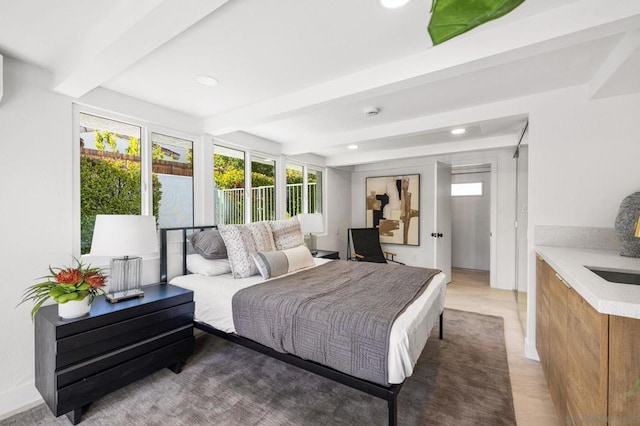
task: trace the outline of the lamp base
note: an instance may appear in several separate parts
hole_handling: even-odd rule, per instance
[[[114,303],[124,300],[137,297],[140,298],[144,296],[144,291],[137,289],[131,290],[123,291],[112,293],[107,294],[105,297],[109,302]]]
[[[112,259],[110,265],[111,273],[109,279],[109,290],[106,299],[112,303],[114,303],[131,298],[138,297],[143,297],[144,293],[141,289],[141,273],[142,259],[139,257],[130,257],[126,256],[123,258],[116,258]]]
[[[305,244],[310,251],[313,252],[317,250],[317,236],[312,233],[304,235],[304,240]]]

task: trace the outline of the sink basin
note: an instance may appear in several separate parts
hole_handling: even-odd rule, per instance
[[[584,266],[588,269],[594,273],[607,281],[615,283],[629,284],[640,285],[640,271],[625,270],[619,269],[613,269],[600,267],[596,267]]]

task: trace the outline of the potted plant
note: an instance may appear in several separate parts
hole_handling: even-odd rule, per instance
[[[87,314],[96,295],[105,293],[104,289],[106,276],[100,268],[93,267],[89,264],[85,266],[82,262],[74,258],[76,263],[74,267],[65,267],[61,268],[49,267],[50,275],[43,277],[46,281],[35,284],[25,289],[21,303],[32,300],[34,304],[31,314],[33,320],[37,312],[44,302],[50,298],[57,302],[59,314],[62,318],[75,318]]]

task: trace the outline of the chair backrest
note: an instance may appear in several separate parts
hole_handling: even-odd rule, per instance
[[[388,263],[383,253],[380,242],[379,231],[377,228],[349,228],[349,238],[353,245],[354,255],[357,254],[363,257],[356,260],[379,263]],[[350,250],[350,245],[347,249]]]

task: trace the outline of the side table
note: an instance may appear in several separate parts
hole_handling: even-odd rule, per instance
[[[319,250],[317,250],[312,251],[312,252],[313,257],[319,258],[332,259],[336,260],[340,259],[338,251],[324,250],[317,249]]]
[[[165,367],[179,374],[187,357],[193,354],[194,348],[193,319],[195,306],[192,291],[168,284],[156,284],[143,287],[144,297],[111,304],[102,296],[95,297],[90,313],[80,318],[60,319],[57,305],[44,306],[38,311],[35,321],[35,381],[36,387],[55,416],[65,414],[74,425],[80,422],[83,408],[105,395]]]

